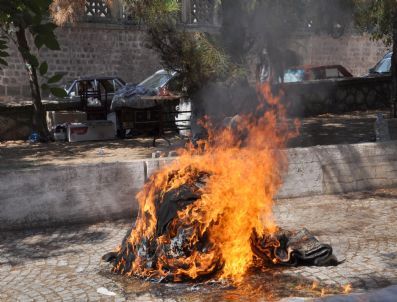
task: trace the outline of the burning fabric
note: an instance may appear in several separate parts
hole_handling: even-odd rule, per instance
[[[273,199],[281,183],[281,175],[285,170],[287,162],[281,149],[289,138],[296,134],[290,129],[284,115],[284,111],[277,98],[272,97],[269,89],[264,87],[262,93],[268,106],[261,116],[245,116],[240,119],[233,129],[228,128],[215,132],[209,130],[208,140],[198,142],[196,147],[191,146],[181,152],[179,159],[153,176],[137,196],[140,208],[139,216],[134,227],[129,230],[117,252],[110,253],[104,256],[105,260],[114,262],[113,272],[151,279],[178,282],[186,280],[197,280],[214,276],[239,280],[253,263],[255,258],[262,260],[262,265],[284,264],[289,265],[305,264],[316,265],[323,265],[335,262],[331,246],[320,244],[306,229],[295,233],[282,230],[277,227],[272,214]],[[206,129],[213,129],[208,123]]]

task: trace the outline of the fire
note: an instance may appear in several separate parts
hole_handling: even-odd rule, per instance
[[[317,281],[313,281],[311,289],[314,290],[318,288],[319,284]]]
[[[282,182],[282,174],[287,166],[287,159],[280,149],[284,147],[287,140],[296,134],[290,128],[285,115],[285,111],[278,97],[273,96],[268,85],[261,88],[262,101],[255,114],[238,117],[230,127],[215,129],[207,119],[204,123],[208,131],[208,138],[198,142],[198,146],[189,145],[186,149],[180,151],[180,158],[154,175],[137,195],[140,211],[135,226],[126,238],[124,248],[119,249],[114,271],[129,275],[178,281],[186,279],[195,279],[217,273],[220,278],[229,278],[238,282],[252,264],[254,256],[250,242],[254,230],[258,236],[271,235],[277,230],[272,211],[275,196]],[[178,194],[189,196],[181,198],[181,202],[176,205],[168,201]]]
[[[323,297],[327,294],[326,289],[322,288],[321,291],[321,292],[320,296]]]
[[[343,288],[343,292],[344,294],[348,294],[351,293],[352,289],[352,288],[351,284],[346,284],[348,285],[344,285]]]

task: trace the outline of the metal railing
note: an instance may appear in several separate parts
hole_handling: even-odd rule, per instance
[[[131,12],[122,0],[113,0],[110,6],[106,0],[86,0],[85,12],[82,22],[125,24],[142,24],[141,20]],[[180,24],[189,27],[218,27],[220,23],[219,11],[216,0],[179,0],[181,5]]]

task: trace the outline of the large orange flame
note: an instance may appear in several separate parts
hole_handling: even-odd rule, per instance
[[[282,181],[282,174],[287,164],[287,159],[280,149],[284,147],[287,140],[294,135],[285,117],[285,111],[278,97],[273,97],[269,86],[262,86],[260,90],[262,99],[255,114],[235,118],[231,126],[215,131],[208,120],[205,124],[209,134],[207,139],[198,142],[198,147],[189,146],[180,152],[180,157],[170,165],[156,173],[137,196],[140,208],[140,212],[135,226],[128,238],[129,247],[127,253],[134,253],[133,264],[126,270],[125,258],[120,258],[114,270],[119,272],[147,277],[153,276],[166,277],[173,267],[173,280],[177,281],[187,277],[194,280],[203,275],[218,270],[222,278],[229,278],[239,281],[252,263],[253,254],[250,243],[250,238],[254,229],[260,235],[274,233],[277,229],[272,213],[273,199],[279,188]],[[178,219],[174,221],[175,227],[169,234],[156,237],[157,220],[156,201],[161,196],[197,178],[200,172],[205,172],[205,180],[200,190],[200,198],[177,212]],[[190,246],[195,246],[200,237],[205,236],[211,244],[203,250],[191,250],[188,257],[175,255],[171,258],[160,252],[156,259],[157,263],[147,263],[140,255],[140,248],[135,247],[142,241],[155,240],[157,248],[165,244],[172,244],[172,240],[178,236],[177,226],[184,226],[184,230],[191,230],[183,235],[189,238]]]

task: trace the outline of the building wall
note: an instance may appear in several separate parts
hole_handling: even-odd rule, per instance
[[[126,81],[135,83],[139,82],[161,67],[157,54],[152,50],[147,48],[146,36],[144,31],[135,26],[125,26],[118,24],[82,23],[75,26],[69,26],[57,29],[57,34],[61,47],[61,51],[50,51],[44,48],[40,52],[41,61],[47,60],[50,72],[66,72],[65,80],[87,75],[118,75]],[[299,35],[291,41],[290,48],[298,53],[302,60],[302,64],[320,65],[327,64],[340,64],[344,66],[356,76],[363,75],[384,55],[387,50],[381,42],[371,41],[368,35],[347,34],[341,38],[335,39],[326,35]],[[9,61],[9,66],[0,71],[0,96],[8,95],[13,96],[30,96],[27,76],[20,57],[14,46]]]
[[[367,73],[369,68],[373,67],[383,56],[388,51],[382,42],[372,41],[368,35],[348,34],[336,39],[328,35],[302,35],[295,38],[291,44],[291,49],[297,51],[301,58],[303,64],[317,65],[334,64],[339,64],[344,66],[355,76],[361,76]]]
[[[155,52],[147,48],[146,35],[143,31],[134,26],[126,27],[120,25],[100,24],[80,24],[75,26],[69,26],[57,29],[57,36],[61,47],[61,51],[53,51],[43,48],[39,53],[40,61],[48,61],[50,72],[65,72],[64,81],[86,75],[118,75],[126,81],[135,83],[139,82],[161,67],[157,56]],[[10,45],[11,49],[8,67],[0,71],[0,95],[18,95],[29,96],[28,78],[21,59],[14,46]]]

